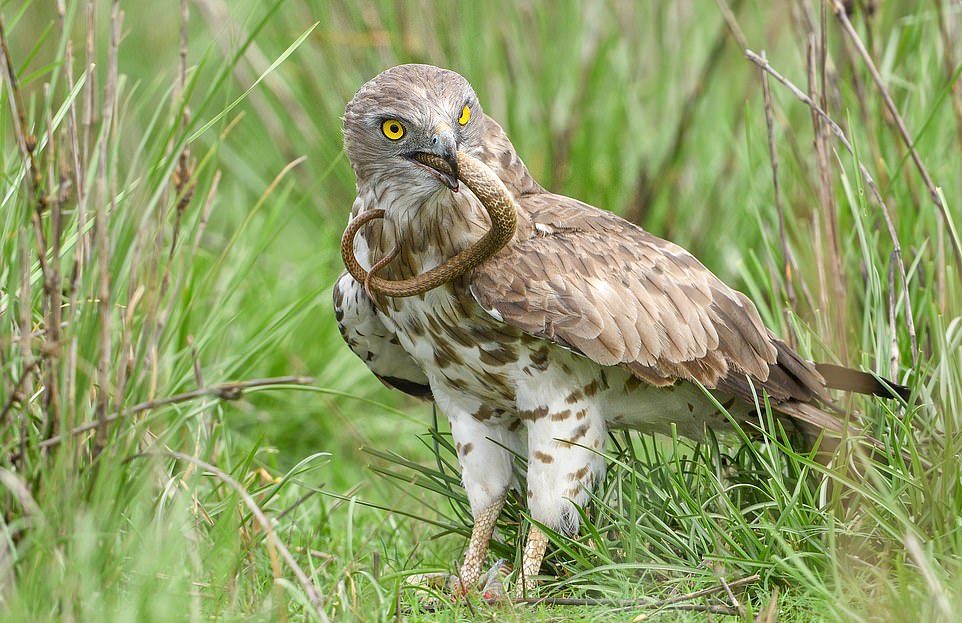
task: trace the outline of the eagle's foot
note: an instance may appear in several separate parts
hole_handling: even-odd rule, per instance
[[[511,591],[511,598],[522,598],[536,596],[537,582],[535,578],[539,573],[548,542],[548,537],[538,526],[532,525],[529,532],[522,559],[522,567]]]
[[[509,572],[505,564],[504,559],[498,559],[490,569],[482,575],[480,579],[481,589],[481,598],[491,604],[503,602],[509,599],[509,595],[505,588],[505,580]]]
[[[405,581],[408,586],[424,589],[428,589],[452,596],[461,596],[468,592],[457,575],[446,573],[425,573],[408,576]]]
[[[441,607],[443,597],[447,597],[453,600],[458,600],[475,595],[487,603],[494,604],[505,601],[508,597],[508,593],[504,587],[504,580],[508,572],[503,559],[497,561],[489,570],[479,575],[469,582],[455,574],[443,573],[430,573],[408,576],[405,584],[420,589],[426,589],[435,594],[418,601],[422,609],[435,610]]]

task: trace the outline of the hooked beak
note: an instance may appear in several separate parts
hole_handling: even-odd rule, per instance
[[[404,155],[407,159],[430,171],[438,180],[454,192],[459,190],[458,169],[458,148],[453,131],[448,127],[444,126],[437,129],[432,138],[432,148],[428,151],[414,152]],[[422,154],[433,156],[435,158],[424,158]]]

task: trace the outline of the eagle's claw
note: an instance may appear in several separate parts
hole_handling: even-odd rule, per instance
[[[507,573],[507,569],[504,559],[500,559],[478,578],[476,582],[465,585],[457,575],[445,573],[430,573],[408,576],[405,583],[410,586],[435,590],[454,599],[459,599],[476,593],[481,599],[490,604],[500,603],[508,599],[508,593],[505,589],[503,580]],[[421,606],[430,610],[436,610],[441,604],[435,596],[421,601]]]

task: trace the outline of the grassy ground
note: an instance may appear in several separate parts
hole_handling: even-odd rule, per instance
[[[762,442],[730,437],[696,446],[683,440],[614,435],[608,449],[614,465],[577,540],[554,538],[543,595],[656,599],[757,573],[760,577],[739,595],[746,622],[771,605],[781,621],[950,621],[962,605],[962,436],[962,285],[955,245],[962,222],[962,102],[957,84],[962,58],[962,7],[955,1],[859,3],[851,19],[939,193],[934,201],[854,40],[829,11],[821,38],[820,2],[735,2],[727,28],[718,3],[702,0],[671,3],[364,2],[195,0],[185,22],[173,3],[98,3],[66,2],[62,16],[50,2],[1,3],[5,59],[0,111],[0,526],[0,618],[6,621],[394,620],[632,621],[643,609],[453,605],[436,614],[422,613],[403,581],[411,572],[453,569],[470,525],[443,422],[434,427],[431,410],[386,392],[342,346],[330,310],[330,286],[340,269],[336,246],[353,194],[352,174],[341,150],[339,114],[355,89],[381,69],[400,62],[430,62],[456,69],[472,81],[488,112],[501,121],[536,177],[548,187],[628,216],[655,233],[687,246],[720,276],[751,294],[771,327],[810,357],[860,366],[895,378],[915,389],[908,406],[861,399],[850,405],[887,448],[873,466],[831,473],[832,488],[819,489],[825,470],[788,448],[761,409]],[[761,75],[742,50],[765,51],[773,67],[807,93],[808,33],[812,32],[815,97],[848,137],[849,152],[784,85],[771,81],[771,108],[765,108]],[[494,555],[514,561],[523,511],[513,502],[499,530]],[[705,613],[659,611],[651,620],[701,621]],[[775,197],[766,111],[779,164]],[[219,385],[268,378],[260,387]]]

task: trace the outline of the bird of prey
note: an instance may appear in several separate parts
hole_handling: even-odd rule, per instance
[[[611,213],[544,189],[531,175],[500,125],[484,113],[476,92],[460,74],[429,65],[397,65],[363,85],[347,105],[343,120],[344,146],[357,180],[357,194],[343,251],[350,271],[342,274],[334,286],[335,315],[344,340],[386,386],[433,401],[448,418],[475,524],[459,577],[463,590],[476,584],[496,520],[513,481],[513,452],[527,457],[527,506],[534,521],[569,535],[580,528],[576,505],[584,505],[606,469],[603,452],[609,429],[624,428],[701,437],[706,427],[720,430],[730,426],[718,403],[737,421],[749,421],[755,413],[755,396],[766,392],[779,419],[813,440],[822,432],[841,434],[847,426],[831,405],[828,388],[886,395],[903,390],[863,372],[806,361],[767,329],[750,299],[722,282],[687,251]],[[538,574],[547,541],[542,529],[531,526],[522,556],[522,579]],[[497,215],[486,192],[501,202]]]

